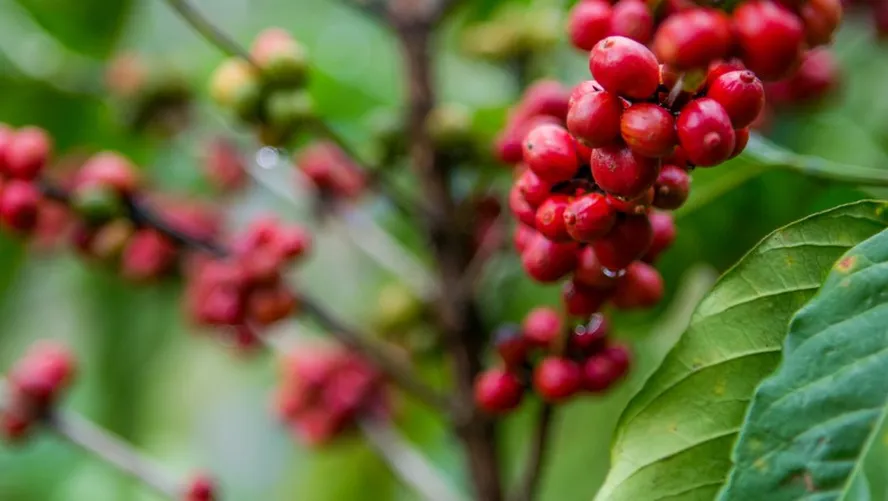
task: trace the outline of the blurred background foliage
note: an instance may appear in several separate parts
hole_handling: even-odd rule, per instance
[[[66,339],[82,359],[82,377],[67,404],[131,441],[178,473],[204,467],[220,479],[229,500],[277,500],[416,499],[358,439],[345,439],[321,451],[307,450],[290,440],[269,414],[269,394],[275,382],[275,362],[265,355],[245,360],[190,332],[183,322],[176,283],[136,288],[103,271],[84,265],[71,256],[41,255],[3,236],[0,244],[0,368],[5,368],[34,338]],[[203,95],[207,77],[224,56],[199,38],[159,0],[0,0],[0,122],[46,126],[56,139],[60,152],[117,148],[139,161],[156,184],[186,194],[194,191],[199,141],[228,128]],[[661,262],[671,296],[656,313],[618,317],[619,332],[634,341],[639,361],[631,379],[606,399],[585,398],[563,409],[543,484],[544,500],[591,500],[607,469],[611,431],[623,406],[677,338],[716,271],[724,270],[770,230],[815,211],[874,194],[740,161],[696,173],[691,204],[678,213],[679,241]],[[283,26],[310,48],[316,72],[310,89],[322,113],[357,146],[369,141],[368,118],[378,110],[398,111],[404,92],[398,51],[391,34],[336,0],[201,0],[194,3],[245,45],[265,26]],[[471,58],[462,51],[469,27],[503,14],[530,27],[545,46],[526,61],[529,77],[552,76],[570,84],[588,78],[585,59],[561,41],[562,2],[554,0],[474,0],[446,26],[439,43],[438,83],[442,100],[474,108],[478,135],[488,140],[501,125],[507,106],[519,96],[521,84],[510,66]],[[835,47],[844,70],[844,90],[820,107],[786,112],[773,126],[771,137],[788,148],[854,164],[884,168],[888,143],[888,56],[865,24],[850,18]],[[21,449],[0,447],[0,501],[112,501],[157,499],[104,465],[48,435]],[[129,135],[101,88],[102,63],[120,51],[135,51],[181,72],[202,93],[194,129],[173,141]],[[380,287],[395,280],[334,234],[322,234],[311,265],[299,271],[301,282],[315,297],[333,299],[338,314],[356,323],[370,323]],[[557,300],[558,288],[534,286],[522,274],[515,255],[496,258],[485,277],[482,298],[487,324],[518,321],[531,306]],[[455,481],[465,485],[459,450],[435,417],[405,401],[398,424]],[[294,220],[309,220],[309,207],[285,206],[257,187],[234,199],[229,213],[233,225],[268,209]],[[539,403],[531,402],[504,427],[504,456],[514,471],[528,441],[531,412]],[[384,207],[366,206],[422,257],[425,250],[418,235]],[[871,463],[874,499],[885,499],[883,450]],[[468,166],[466,180],[482,174],[508,184],[509,174],[492,164]],[[292,177],[282,166],[262,174],[287,184]],[[440,376],[439,363],[429,362],[429,377]]]

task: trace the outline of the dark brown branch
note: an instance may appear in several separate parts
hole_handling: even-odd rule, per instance
[[[212,23],[203,15],[187,0],[165,0],[170,7],[172,8],[205,39],[230,56],[236,56],[252,62],[249,52],[232,38]]]
[[[525,470],[515,490],[510,497],[510,501],[531,501],[536,498],[538,488],[542,475],[544,462],[550,439],[554,415],[554,409],[549,403],[543,403],[534,430]]]

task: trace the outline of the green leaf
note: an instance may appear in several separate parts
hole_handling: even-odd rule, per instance
[[[772,233],[723,276],[697,309],[687,332],[621,416],[612,454],[613,467],[597,499],[609,501],[632,500],[712,500],[719,490],[731,467],[730,451],[755,388],[777,365],[786,327],[792,315],[813,296],[836,259],[853,246],[885,228],[888,223],[888,203],[866,201],[840,207],[808,217]]]
[[[778,370],[757,389],[733,455],[735,465],[721,498],[725,501],[750,499],[766,494],[769,501],[812,499],[822,500],[849,499],[866,454],[881,438],[879,433],[888,410],[888,328],[888,231],[883,231],[854,248],[837,262],[823,287],[815,298],[797,313],[791,323],[784,347],[784,358]]]

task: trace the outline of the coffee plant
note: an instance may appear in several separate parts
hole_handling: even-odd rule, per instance
[[[113,332],[93,343],[108,349],[105,359],[86,355],[77,336],[31,335],[4,367],[0,388],[0,500],[56,499],[46,487],[64,481],[63,469],[48,469],[38,478],[12,466],[55,435],[135,480],[158,500],[327,499],[241,486],[212,461],[167,469],[136,448],[143,442],[131,432],[139,410],[89,420],[71,391],[97,380],[123,408],[134,408],[132,388],[118,380],[123,372],[154,378],[144,367],[162,341],[157,307],[131,308],[114,295],[172,290],[190,329],[203,337],[194,351],[225,347],[241,363],[275,367],[266,412],[297,446],[320,456],[350,443],[370,448],[411,499],[509,501],[540,499],[655,500],[884,499],[888,395],[888,202],[878,201],[888,183],[882,148],[888,127],[879,94],[860,97],[859,116],[840,118],[828,105],[859,89],[844,63],[857,57],[876,67],[885,54],[873,47],[888,29],[888,3],[808,0],[502,2],[443,0],[344,0],[297,8],[306,19],[332,8],[398,50],[402,75],[397,106],[365,105],[347,122],[330,111],[349,101],[370,101],[366,89],[339,83],[309,50],[340,41],[306,43],[298,28],[264,27],[247,39],[225,29],[210,1],[157,0],[150,10],[189,27],[221,57],[203,86],[159,56],[135,49],[89,57],[90,47],[66,48],[50,27],[71,25],[99,44],[130,7],[50,9],[25,0],[1,9],[9,27],[40,34],[30,55],[3,47],[4,60],[32,85],[106,104],[114,130],[106,142],[71,141],[58,123],[20,104],[0,128],[0,213],[5,259],[71,257],[115,292],[103,296]],[[491,75],[513,102],[493,109],[470,105],[473,85]],[[386,283],[369,283],[331,237],[345,240],[390,275]],[[365,55],[361,72],[396,72],[396,68],[349,36],[345,48]],[[175,175],[164,175],[158,150],[196,150]],[[379,499],[400,496],[377,479],[340,496]],[[846,156],[818,154],[818,143],[841,129],[839,140]],[[338,487],[348,475],[337,467],[305,477]],[[466,66],[447,100],[447,71],[455,59]],[[269,469],[269,460],[228,448],[226,453]],[[0,276],[3,294],[14,295],[18,278]],[[368,314],[347,321],[353,295]],[[716,282],[701,260],[726,270]],[[45,297],[40,308],[54,315],[55,301]],[[613,439],[609,468],[601,445]],[[255,201],[281,209],[259,214]],[[832,125],[817,137],[810,124]],[[166,411],[185,404],[166,397]]]

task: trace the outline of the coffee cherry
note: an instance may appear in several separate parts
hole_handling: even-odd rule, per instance
[[[734,158],[740,155],[745,149],[749,141],[750,137],[750,127],[735,130],[736,141],[734,150],[729,158]]]
[[[0,161],[4,168],[3,172],[13,178],[28,180],[34,180],[45,166],[49,158],[52,146],[52,142],[45,130],[35,127],[26,127],[17,131],[4,149],[4,161]]]
[[[582,388],[582,375],[580,367],[571,360],[554,356],[543,359],[535,369],[533,379],[534,387],[542,399],[548,402],[558,402],[563,401],[577,393]]]
[[[631,39],[643,44],[647,44],[651,40],[654,28],[654,18],[652,12],[643,0],[620,0],[613,6],[610,21],[610,35],[623,36]]]
[[[203,475],[199,475],[191,479],[186,487],[184,501],[216,501],[216,492],[215,484],[210,478]]]
[[[608,389],[620,378],[621,374],[618,366],[608,357],[602,354],[597,354],[587,359],[583,365],[582,370],[582,378],[584,390],[594,393],[602,393]]]
[[[530,347],[528,341],[521,332],[520,326],[514,325],[506,325],[497,329],[494,334],[494,341],[497,352],[508,370],[515,370],[521,367],[527,362],[527,358]]]
[[[554,309],[547,307],[541,307],[533,310],[526,316],[522,325],[524,335],[527,340],[534,346],[542,348],[549,348],[554,347],[562,333],[564,328],[562,320],[560,316]]]
[[[568,109],[568,102],[570,94],[566,88],[559,82],[555,80],[539,80],[530,85],[525,92],[513,118],[523,122],[532,117],[547,116],[564,122]]]
[[[580,2],[570,11],[567,30],[572,45],[580,50],[589,51],[601,40],[610,34],[611,8],[610,3],[600,0],[586,0]]]
[[[627,148],[622,146],[610,146],[594,149],[590,165],[593,178],[600,188],[609,194],[629,199],[637,198],[653,185],[657,177],[659,168],[657,160],[637,155]]]
[[[552,195],[537,209],[535,219],[536,223],[535,226],[537,230],[547,238],[556,242],[563,242],[570,241],[572,236],[566,224],[565,211],[571,202],[571,198],[564,195]]]
[[[24,412],[18,412],[7,405],[7,409],[0,410],[0,437],[13,444],[22,440],[27,436],[30,431],[33,424],[33,420],[27,417]]]
[[[577,265],[573,275],[573,280],[583,285],[599,289],[606,289],[614,286],[615,282],[615,278],[605,272],[595,253],[594,249],[590,246],[586,246],[579,252]]]
[[[659,66],[656,58],[652,52],[643,45],[626,37],[612,36],[604,39],[594,46],[590,56],[590,69],[593,76],[605,90],[628,98],[639,99],[646,99],[653,95],[659,84]]]
[[[619,140],[620,134],[620,119],[623,109],[620,99],[614,94],[604,91],[596,91],[584,94],[578,97],[570,109],[567,118],[567,126],[570,133],[583,143],[592,148],[596,148],[613,144]]]
[[[534,228],[536,224],[536,209],[528,203],[518,184],[514,184],[511,189],[509,195],[509,208],[513,215],[523,224]]]
[[[308,123],[315,118],[315,107],[314,102],[310,94],[303,90],[277,90],[269,95],[265,102],[265,116],[271,126],[282,131],[288,131]]]
[[[814,47],[827,44],[831,42],[834,34],[841,22],[843,15],[843,9],[841,0],[810,0],[802,5],[799,11],[800,16],[804,24],[806,42],[809,47]]]
[[[808,51],[803,57],[802,62],[798,69],[786,82],[790,100],[794,103],[801,103],[812,102],[822,98],[837,87],[840,70],[837,62],[831,51],[825,48],[818,48]]]
[[[662,299],[664,292],[664,285],[663,278],[657,270],[648,264],[638,261],[631,264],[627,269],[625,275],[618,280],[611,300],[616,307],[623,310],[652,308]]]
[[[727,55],[731,47],[732,40],[731,25],[728,16],[719,10],[706,8],[695,8],[669,16],[658,28],[653,44],[653,49],[659,61],[681,71],[707,67],[712,61],[722,59]]]
[[[207,179],[216,188],[224,193],[231,192],[243,187],[247,181],[247,175],[242,155],[234,143],[222,138],[216,138],[205,144],[204,158],[201,166]]]
[[[515,375],[502,369],[492,369],[481,373],[475,383],[474,397],[476,405],[482,410],[490,414],[502,414],[517,408],[520,404],[523,397],[524,389],[521,383]]]
[[[675,130],[675,121],[671,113],[658,105],[649,103],[638,103],[631,106],[623,112],[620,127],[622,138],[634,153],[641,156],[655,158],[670,155],[678,142]]]
[[[36,186],[30,182],[14,179],[7,182],[0,192],[0,220],[9,228],[21,233],[27,233],[34,229],[37,223],[38,214],[41,195]]]
[[[546,283],[557,281],[572,271],[576,267],[577,253],[577,245],[573,243],[556,243],[537,233],[529,242],[522,255],[522,264],[528,275],[539,282]]]
[[[682,168],[689,169],[689,160],[687,154],[684,149],[680,146],[678,146],[671,155],[663,158],[662,163],[664,165],[675,165]]]
[[[637,215],[646,214],[654,202],[655,194],[655,188],[653,185],[640,196],[636,198],[628,200],[609,195],[607,197],[607,201],[613,210],[620,213]]]
[[[248,62],[240,58],[232,57],[222,63],[211,76],[210,91],[211,98],[218,104],[233,111],[239,116],[252,119],[257,113],[260,103],[262,90],[259,77],[254,67]]]
[[[58,398],[60,394],[70,383],[75,376],[76,368],[75,360],[67,347],[53,342],[45,341],[34,344],[28,351],[15,365],[9,373],[9,384],[12,396],[10,404],[12,408],[18,407],[25,411],[25,417],[38,417],[43,415]]]
[[[573,107],[579,98],[587,94],[600,92],[604,90],[602,86],[598,82],[594,80],[587,80],[580,83],[573,88],[569,96],[568,105],[568,111]]]
[[[251,47],[251,59],[261,68],[263,76],[267,81],[280,86],[292,87],[302,85],[308,72],[308,57],[305,48],[286,31],[279,28],[269,28],[259,34]]]
[[[769,0],[751,0],[740,5],[733,13],[733,21],[734,31],[744,64],[760,78],[767,81],[779,79],[791,71],[800,59],[805,35],[801,21],[793,12],[777,3]]]
[[[523,224],[519,223],[514,230],[513,239],[513,243],[516,250],[519,254],[523,253],[530,241],[537,232],[535,229]]]
[[[532,130],[525,139],[523,153],[524,159],[528,166],[538,177],[546,182],[555,183],[570,179],[579,170],[579,163],[572,138],[565,128],[554,125],[543,125]]]
[[[653,230],[647,215],[626,215],[623,219],[618,220],[609,234],[593,243],[592,246],[602,266],[611,272],[618,272],[627,268],[632,262],[641,257],[647,252],[651,245],[653,237]]]
[[[748,126],[756,119],[763,109],[765,102],[764,88],[760,80],[750,70],[725,73],[716,79],[707,90],[707,96],[722,105],[730,118],[733,128],[740,129]]]
[[[565,283],[562,290],[562,298],[568,315],[579,317],[587,317],[600,311],[610,294],[609,290],[596,288],[581,284],[574,279]]]
[[[586,324],[578,326],[571,335],[569,339],[569,346],[575,352],[582,355],[591,355],[600,351],[604,348],[608,336],[610,331],[610,324],[606,316],[601,313],[596,313],[590,317],[590,319]]]
[[[76,183],[78,187],[89,185],[109,187],[122,194],[130,195],[136,192],[140,186],[140,179],[135,165],[126,158],[114,152],[101,152],[92,156],[83,164],[78,173]]]
[[[578,197],[567,205],[563,212],[562,221],[569,236],[578,242],[590,242],[607,234],[614,224],[616,217],[614,212],[608,204],[605,196],[599,193],[591,193]]]
[[[623,344],[617,343],[608,345],[601,354],[610,360],[617,372],[616,378],[619,379],[626,375],[630,367],[632,359],[632,353],[629,347]]]
[[[138,231],[130,237],[121,257],[121,274],[128,279],[138,281],[143,281],[157,278],[169,271],[175,263],[176,253],[175,245],[166,237],[154,230],[147,229]]]
[[[736,137],[729,115],[719,103],[710,98],[701,98],[693,101],[682,109],[677,122],[677,128],[680,144],[693,164],[703,167],[718,165],[728,159],[734,150]]]
[[[705,87],[707,88],[711,86],[715,80],[726,73],[734,71],[742,71],[746,69],[741,60],[736,58],[726,60],[714,61],[709,65],[706,77]]]
[[[653,203],[655,207],[668,210],[675,210],[682,206],[688,198],[690,190],[690,177],[685,170],[673,165],[664,165],[661,170],[655,185],[655,198]]]

